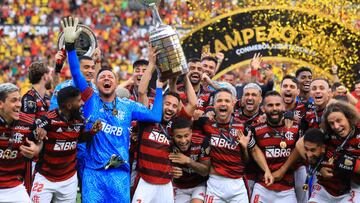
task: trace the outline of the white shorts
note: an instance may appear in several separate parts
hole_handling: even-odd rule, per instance
[[[304,191],[303,188],[304,182],[305,184],[307,174],[305,166],[301,166],[294,172],[295,186],[295,190],[297,201],[297,203],[307,203],[308,201],[308,195],[309,197],[308,191]]]
[[[206,189],[205,183],[204,183],[192,188],[184,189],[176,188],[175,186],[175,203],[189,203],[194,199],[198,199],[202,201],[206,200],[205,199],[205,195]]]
[[[351,182],[351,190],[350,194],[352,198],[353,202],[360,202],[360,185],[356,184],[353,182]]]
[[[249,180],[248,178],[247,182],[248,184],[249,196],[251,197],[255,183],[255,181],[253,180]]]
[[[136,169],[137,163],[136,159],[135,161],[134,159],[131,169],[131,173],[130,182],[131,180],[130,185],[130,187],[134,187],[134,186],[136,179],[136,178],[138,174]]]
[[[319,184],[314,184],[313,187],[311,196],[308,202],[311,203],[311,202],[318,203],[324,203],[322,202],[331,203],[351,203],[353,202],[350,193],[339,196],[334,196],[327,192],[325,188]]]
[[[64,181],[56,182],[49,181],[49,180],[39,173],[36,173],[31,192],[30,198],[32,203],[40,203],[45,202],[43,203],[56,202],[75,203],[76,201],[78,181],[77,175],[76,173],[70,178]]]
[[[241,202],[248,203],[249,201],[247,188],[246,187],[243,178],[235,179],[228,178],[223,176],[215,175],[211,174],[207,182],[207,186],[206,193],[205,202],[209,203],[232,202]]]
[[[132,203],[155,203],[159,202],[164,203],[174,203],[174,193],[172,183],[170,182],[166,184],[152,184],[147,182],[141,178],[140,179],[136,188],[132,201]]]
[[[295,190],[293,189],[282,191],[276,191],[270,190],[264,187],[258,183],[255,183],[251,199],[251,203],[293,203],[297,202],[295,192]]]
[[[30,201],[29,197],[24,185],[22,184],[12,188],[0,189],[0,202],[3,203],[25,203],[29,203]]]

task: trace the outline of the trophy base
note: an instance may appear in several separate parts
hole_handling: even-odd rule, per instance
[[[181,70],[182,71],[172,72],[172,70],[167,70],[169,71],[161,72],[160,79],[161,82],[165,82],[166,80],[175,78],[188,72]]]

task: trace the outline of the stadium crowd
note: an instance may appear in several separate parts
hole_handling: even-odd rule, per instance
[[[0,28],[0,34],[1,38],[0,45],[0,81],[5,82],[7,81],[12,82],[17,81],[19,86],[29,87],[29,83],[26,78],[27,68],[32,61],[41,60],[48,64],[52,65],[55,63],[53,57],[57,49],[58,30],[52,28],[59,28],[61,16],[67,16],[71,13],[76,13],[82,23],[92,28],[95,32],[99,44],[102,48],[102,53],[104,56],[105,63],[114,68],[122,79],[127,79],[132,74],[132,64],[135,60],[147,57],[147,45],[149,29],[152,20],[150,11],[145,9],[140,4],[135,1],[121,0],[113,0],[101,1],[97,0],[91,1],[43,0],[3,0],[0,12],[0,25],[9,26],[21,26],[20,31],[13,28],[6,30]],[[196,24],[203,22],[208,16],[193,10],[202,8],[192,8],[189,2],[185,1],[177,1],[165,0],[162,5],[160,11],[164,23],[172,25],[179,28],[185,25]],[[207,15],[213,16],[217,15],[222,9],[232,10],[237,5],[237,1],[225,3],[222,1],[214,1],[214,4],[209,3],[202,6],[213,12]],[[46,34],[37,34],[33,26],[45,26],[50,28]],[[64,72],[63,77],[66,76]]]
[[[55,23],[61,25],[64,32],[65,48],[59,51],[56,47],[56,37],[59,33],[55,31],[46,36],[36,36],[26,32],[19,35],[6,35],[1,42],[0,128],[0,202],[75,202],[79,186],[83,202],[131,202],[135,203],[152,202],[200,203],[227,202],[303,202],[360,202],[360,117],[359,113],[360,81],[355,81],[355,90],[351,94],[339,81],[331,84],[326,78],[313,78],[313,70],[307,67],[298,67],[294,75],[286,75],[282,78],[279,91],[274,91],[274,76],[270,67],[263,63],[261,54],[255,54],[246,70],[239,72],[228,72],[217,81],[212,80],[223,60],[223,54],[217,52],[214,57],[205,53],[201,58],[191,58],[187,60],[189,70],[187,74],[164,81],[157,80],[155,87],[150,87],[150,82],[156,70],[156,47],[147,47],[146,28],[141,32],[141,14],[146,26],[148,13],[139,14],[129,25],[128,17],[135,15],[131,12],[120,21],[113,21],[106,16],[115,8],[108,5],[119,4],[119,9],[128,9],[127,1],[91,1],[101,9],[94,11],[80,1],[75,1],[66,8],[61,7],[62,1],[34,1],[29,5],[38,5],[38,12],[29,12],[24,2],[6,1],[7,13],[3,8],[1,22],[7,22],[16,12],[22,12],[24,19],[11,19],[26,23]],[[58,9],[67,9],[69,14],[78,9],[84,23],[90,25],[112,25],[110,32],[97,31],[99,47],[92,56],[78,56],[75,49],[75,42],[82,30],[77,29],[78,19],[56,15]],[[48,5],[56,12],[53,16],[42,17],[41,5]],[[131,74],[118,81],[122,63]],[[20,93],[21,82],[26,80],[30,83],[30,89],[24,93]],[[100,17],[84,19],[87,12],[98,13]],[[335,65],[332,69],[333,76],[338,73]],[[170,6],[177,1],[166,1]]]

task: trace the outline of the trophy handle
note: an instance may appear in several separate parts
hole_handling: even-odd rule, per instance
[[[155,3],[151,3],[149,6],[152,12],[153,21],[153,25],[157,28],[161,26],[163,23],[158,11]]]

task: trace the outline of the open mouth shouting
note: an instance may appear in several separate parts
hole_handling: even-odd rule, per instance
[[[252,99],[248,99],[247,101],[246,99],[245,105],[247,106],[245,106],[247,110],[252,110],[256,107],[254,106],[255,102],[253,99]]]
[[[283,98],[284,102],[288,104],[293,102],[293,94],[289,92],[285,92]]]
[[[224,117],[228,115],[228,110],[226,106],[220,106],[218,112],[219,116]]]
[[[306,91],[310,91],[310,82],[304,82],[303,85],[303,89]]]
[[[110,89],[111,87],[111,82],[105,82],[103,86],[105,89]]]
[[[167,111],[166,109],[163,115],[164,120],[167,121],[172,120],[170,119],[174,116],[175,112],[171,110],[167,109]]]
[[[322,104],[323,100],[323,96],[321,95],[316,95],[314,98],[314,102],[317,104]]]
[[[140,83],[142,76],[143,75],[138,75],[136,78],[137,82]]]
[[[274,120],[278,120],[280,117],[280,112],[278,111],[273,111],[272,113],[271,111],[270,117]]]
[[[201,75],[198,73],[191,73],[190,75],[190,79],[191,83],[195,84],[199,82],[200,82],[201,78]]]

